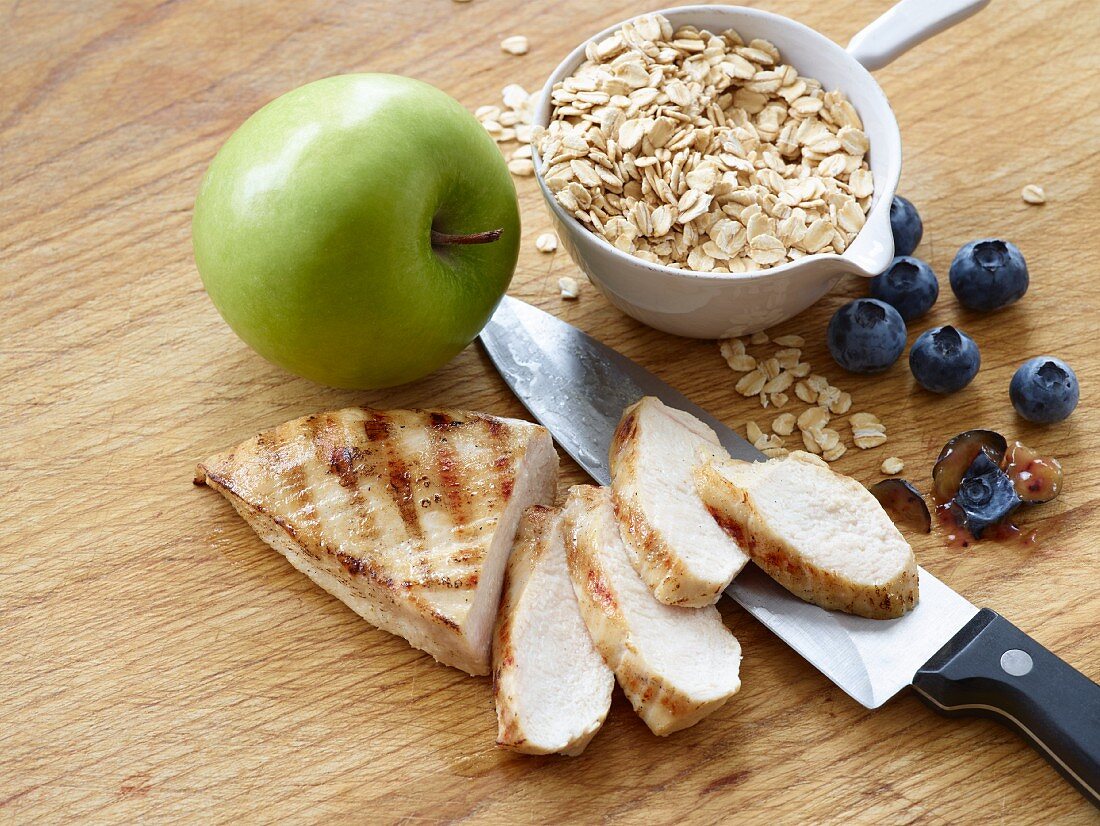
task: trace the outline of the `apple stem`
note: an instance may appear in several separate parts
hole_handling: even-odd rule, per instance
[[[470,234],[452,234],[444,233],[431,229],[431,245],[436,246],[479,244],[484,244],[496,241],[503,234],[503,227],[493,230]]]

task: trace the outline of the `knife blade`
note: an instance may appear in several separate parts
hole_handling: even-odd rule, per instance
[[[994,715],[1013,726],[1094,803],[1100,802],[1100,688],[990,609],[981,610],[921,567],[918,605],[903,617],[890,620],[873,620],[826,610],[800,600],[750,563],[725,592],[856,701],[869,708],[877,708],[910,685],[941,713],[973,713]],[[520,300],[506,296],[479,337],[497,371],[535,419],[549,430],[559,445],[599,484],[610,484],[609,446],[623,409],[648,394],[668,405],[689,412],[713,428],[723,446],[734,458],[755,461],[767,458],[718,419],[640,365],[565,322]],[[1045,679],[1054,679],[1061,693],[1058,699],[1033,697],[1021,709],[999,694],[1020,690],[1016,683],[1037,671],[1041,662]],[[1084,720],[1067,721],[1069,696],[1078,710],[1085,701],[1093,703]],[[975,680],[985,680],[984,690],[975,690]]]

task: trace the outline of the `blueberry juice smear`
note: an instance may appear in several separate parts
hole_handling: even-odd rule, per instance
[[[936,516],[946,537],[946,544],[950,547],[962,549],[968,548],[978,541],[965,525],[961,525],[950,504],[935,505]],[[1040,533],[1037,528],[1026,531],[1013,521],[1005,521],[988,527],[983,533],[981,539],[1002,542],[1017,540],[1025,546],[1036,545]]]

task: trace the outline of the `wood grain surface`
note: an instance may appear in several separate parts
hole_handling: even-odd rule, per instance
[[[494,101],[509,81],[534,89],[581,36],[645,8],[628,2],[385,1],[0,2],[0,233],[2,300],[0,456],[0,822],[477,822],[1094,823],[1097,813],[1016,737],[990,721],[942,719],[907,692],[876,712],[862,709],[727,599],[722,611],[744,646],[743,692],[705,723],[665,740],[654,738],[618,695],[606,727],[580,759],[524,758],[497,750],[489,683],[444,667],[358,619],[261,543],[218,495],[190,485],[194,461],[290,417],[350,404],[464,407],[520,417],[524,411],[473,346],[437,374],[409,386],[366,394],[331,390],[288,376],[251,353],[222,322],[201,288],[190,251],[189,216],[201,174],[223,140],[255,109],[291,87],[330,74],[367,69],[409,74],[436,84],[471,108]],[[970,388],[945,399],[917,390],[903,360],[877,379],[846,376],[827,358],[822,333],[831,311],[866,288],[854,280],[780,330],[807,336],[806,359],[889,425],[887,447],[844,455],[837,468],[872,482],[884,457],[898,454],[922,487],[940,444],[962,428],[993,427],[1061,457],[1068,477],[1062,497],[1027,514],[1039,544],[949,549],[936,534],[914,540],[921,563],[977,603],[998,610],[1095,680],[1100,677],[1100,367],[1098,363],[1100,164],[1100,8],[1093,0],[999,0],[977,18],[922,46],[878,74],[899,118],[906,152],[901,191],[920,207],[927,227],[921,250],[944,284],[939,305],[909,335],[941,322],[958,323],[980,342],[984,368]],[[586,282],[574,304],[557,298],[557,277],[578,272],[565,255],[536,253],[533,239],[550,226],[533,181],[520,180],[525,242],[512,291],[610,342],[734,425],[767,416],[739,395],[714,343],[670,338],[622,317]],[[1033,288],[1019,305],[988,317],[961,312],[946,286],[946,267],[962,242],[991,234],[1013,239],[1028,257]],[[1081,407],[1067,423],[1041,429],[1018,420],[1007,399],[1008,378],[1025,356],[1055,352],[1075,366],[1083,386]],[[843,42],[890,3],[768,0],[755,4],[794,17]],[[506,56],[497,42],[517,32],[531,37],[528,56]],[[1044,185],[1050,202],[1029,208],[1018,195],[1027,182]],[[566,459],[562,486],[584,478]]]

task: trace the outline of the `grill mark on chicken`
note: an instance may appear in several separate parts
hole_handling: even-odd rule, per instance
[[[458,456],[446,433],[458,423],[453,418],[441,413],[432,413],[430,417],[430,436],[435,465],[446,506],[455,525],[463,525],[470,521],[469,493],[464,491],[463,472]]]
[[[667,546],[651,528],[649,523],[637,509],[625,504],[619,496],[612,493],[612,503],[617,518],[634,541],[635,547],[641,548],[643,556],[651,566],[665,571],[665,579],[674,579],[683,567],[669,554]]]
[[[622,418],[616,428],[612,441],[612,445],[617,447],[616,454],[612,461],[626,449],[633,441],[637,427],[637,417],[633,411]]]
[[[390,422],[386,415],[370,408],[362,408],[366,415],[366,417],[363,422],[363,427],[368,441],[373,442],[383,441],[390,435]]]
[[[401,447],[393,431],[393,422],[385,412],[366,409],[367,418],[364,422],[364,427],[368,440],[376,443],[379,448],[377,456],[383,457],[386,470],[387,489],[411,538],[422,539],[423,535],[417,512],[412,486],[411,475],[405,460],[400,454]]]
[[[496,457],[493,462],[494,478],[497,490],[505,502],[511,497],[514,489],[515,479],[514,464],[517,458],[513,453],[522,454],[509,448],[510,435],[503,423],[490,417],[481,418],[489,434],[492,454]]]
[[[411,589],[429,589],[436,588],[459,589],[466,588],[471,589],[476,588],[479,579],[476,572],[472,572],[460,577],[454,577],[428,572],[414,580],[409,580],[402,583],[403,587]]]

